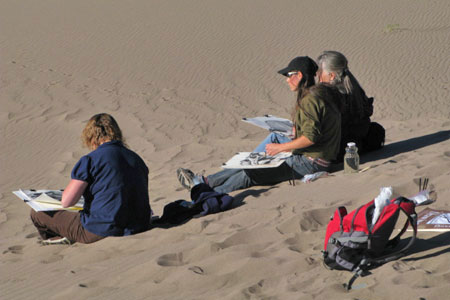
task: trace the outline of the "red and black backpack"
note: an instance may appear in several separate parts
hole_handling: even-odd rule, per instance
[[[324,264],[328,269],[347,270],[355,273],[346,286],[348,291],[356,278],[368,274],[368,270],[382,264],[402,257],[415,241],[417,233],[417,216],[415,210],[415,203],[404,197],[400,197],[390,201],[383,209],[375,224],[371,224],[375,206],[373,200],[348,214],[346,208],[342,206],[337,209],[327,227],[323,254]],[[401,212],[405,213],[407,220],[400,232],[393,239],[389,240]],[[414,233],[408,243],[400,249],[396,249],[399,243],[401,235],[405,232],[410,223]]]

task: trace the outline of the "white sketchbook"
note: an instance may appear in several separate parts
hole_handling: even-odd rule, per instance
[[[419,213],[418,212],[417,221],[418,231],[450,231],[450,211],[441,210],[437,210],[429,208],[426,208]]]
[[[71,210],[78,211],[83,209],[84,201],[83,196],[73,207],[63,208],[61,204],[62,194],[63,190],[24,190],[20,189],[17,191],[13,191],[13,195],[14,194],[21,199],[28,205],[36,211],[44,211],[67,210]]]
[[[270,115],[265,115],[261,117],[247,118],[243,118],[242,121],[243,121],[273,132],[279,133],[288,137],[293,137],[293,133],[292,128],[293,128],[293,124],[290,120]]]
[[[290,157],[293,154],[290,152],[283,152],[279,153],[274,156],[268,156],[263,152],[256,153],[254,152],[239,152],[221,166],[226,169],[247,169],[270,168],[274,168],[280,166],[284,162],[286,158]]]

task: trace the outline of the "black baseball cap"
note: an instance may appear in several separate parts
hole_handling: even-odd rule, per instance
[[[307,56],[301,56],[295,58],[291,60],[287,67],[282,69],[277,72],[280,74],[286,76],[288,72],[296,71],[300,71],[303,75],[308,74],[314,77],[318,69],[318,67],[314,60]]]

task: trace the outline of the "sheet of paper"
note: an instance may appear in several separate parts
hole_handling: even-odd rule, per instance
[[[60,205],[61,201],[60,199],[58,200],[50,196],[46,193],[43,193],[34,199],[32,200],[37,202],[44,203]]]
[[[62,190],[21,190],[13,191],[13,195],[14,194],[21,199],[28,205],[36,211],[44,211],[67,210],[71,210],[78,211],[83,209],[84,201],[83,196],[76,205],[72,207],[63,208],[60,202],[62,197]]]
[[[450,231],[450,211],[441,210],[437,210],[429,208],[426,208],[419,213],[418,212],[417,222],[419,231]]]
[[[270,131],[279,133],[288,137],[292,137],[292,130],[293,124],[290,120],[283,118],[276,117],[271,115],[266,115],[261,117],[247,118],[243,118],[242,122],[243,121],[254,125]]]
[[[290,157],[293,154],[289,152],[283,152],[276,155],[272,157],[270,156],[265,156],[265,154],[261,153],[257,156],[253,155],[256,153],[248,152],[239,152],[221,166],[226,169],[247,169],[270,168],[274,168],[279,166],[284,162],[286,158]]]
[[[442,210],[438,210],[429,208],[425,208],[425,209],[418,213],[417,220],[417,231],[430,231],[439,232],[450,231],[450,211]],[[414,229],[408,228],[407,231],[411,231]]]

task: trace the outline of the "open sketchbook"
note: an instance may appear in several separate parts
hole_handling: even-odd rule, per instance
[[[281,152],[274,156],[268,156],[263,152],[258,153],[252,152],[240,152],[235,155],[232,158],[222,165],[223,168],[228,169],[246,169],[269,168],[274,168],[279,166],[283,163],[285,159],[291,156],[293,154],[290,152]]]
[[[418,214],[417,219],[417,223],[418,231],[439,231],[437,232],[446,231],[450,231],[450,211],[430,209],[431,208],[426,208],[419,213]]]
[[[17,191],[13,191],[13,193],[36,211],[44,211],[67,210],[82,210],[84,203],[84,198],[82,197],[74,207],[63,208],[61,204],[62,194],[63,191],[59,190],[24,190],[20,189]]]
[[[293,124],[290,120],[269,115],[265,115],[261,117],[247,118],[242,118],[243,121],[265,129],[270,130],[268,131],[279,133],[288,137],[292,137],[292,130]]]

